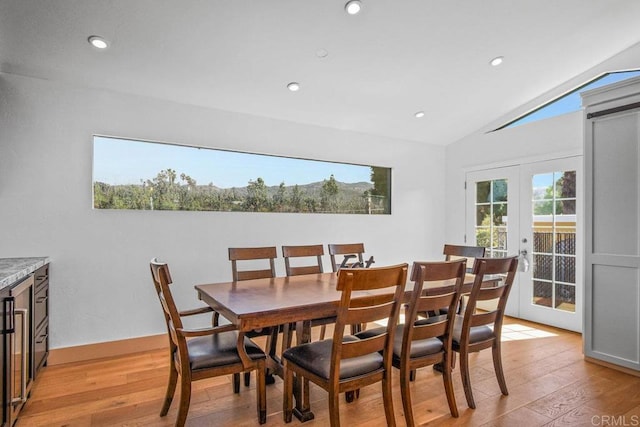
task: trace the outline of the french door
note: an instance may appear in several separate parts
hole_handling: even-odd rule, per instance
[[[487,256],[496,257],[519,255],[519,272],[514,283],[505,314],[575,331],[582,332],[582,309],[583,287],[582,266],[583,259],[581,225],[582,209],[581,157],[570,157],[561,159],[469,172],[466,177],[467,183],[467,244],[485,246],[487,250]]]

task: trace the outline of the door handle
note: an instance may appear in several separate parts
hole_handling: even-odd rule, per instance
[[[22,336],[21,349],[22,353],[21,362],[22,366],[21,371],[21,395],[18,397],[12,397],[11,403],[14,404],[26,402],[27,398],[26,391],[28,373],[27,372],[28,330],[28,309],[15,309],[15,315],[22,315]],[[15,345],[15,336],[14,334],[14,347]]]
[[[4,322],[5,328],[2,332],[6,334],[13,334],[15,331],[15,315],[14,308],[15,298],[12,296],[6,298],[3,302],[4,306],[4,315],[5,317]]]
[[[526,272],[529,270],[530,264],[530,263],[527,257],[528,253],[529,252],[525,249],[521,249],[519,255],[521,256],[519,257],[521,262],[519,264],[520,269],[522,272]]]

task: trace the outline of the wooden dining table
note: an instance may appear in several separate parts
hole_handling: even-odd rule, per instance
[[[321,273],[288,277],[269,278],[232,282],[201,284],[195,286],[199,298],[237,327],[240,332],[244,333],[258,329],[283,325],[296,324],[298,343],[310,341],[310,322],[314,319],[336,316],[341,294],[336,288],[337,282],[337,273]],[[308,382],[295,381],[295,402],[294,415],[303,422],[314,418],[309,406]],[[271,357],[267,364],[272,373],[283,376],[281,361],[276,357]],[[469,293],[474,280],[474,275],[467,274],[464,282],[463,293]],[[430,282],[425,284],[425,289],[442,287],[454,283]],[[403,302],[409,302],[414,282],[408,282]],[[374,291],[359,291],[353,293],[353,297],[371,295]]]

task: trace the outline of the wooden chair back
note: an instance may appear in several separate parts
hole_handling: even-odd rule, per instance
[[[232,264],[232,281],[239,281],[263,278],[271,278],[276,277],[275,266],[275,258],[277,258],[277,250],[274,245],[273,247],[256,247],[234,248],[228,248],[229,258]],[[238,270],[238,261],[253,261],[255,260],[268,260],[269,264],[269,268],[262,269]]]
[[[160,303],[162,307],[167,328],[170,339],[170,346],[172,350],[179,349],[176,356],[184,361],[184,356],[188,358],[185,338],[178,335],[176,331],[183,328],[182,320],[171,292],[170,287],[172,280],[168,265],[157,261],[157,259],[153,259],[150,263],[150,267],[153,281]]]
[[[323,273],[323,266],[322,257],[324,253],[323,245],[317,245],[289,246],[282,246],[282,250],[285,261],[286,276],[294,276],[308,274],[314,274]],[[292,266],[291,258],[307,258],[309,257],[315,257],[315,263],[310,265],[298,266]]]
[[[355,243],[351,244],[328,244],[328,251],[331,259],[332,271],[336,273],[342,261],[338,262],[336,260],[336,255],[356,255],[357,260],[360,264],[364,264],[363,255],[365,251],[363,243]]]
[[[467,259],[467,264],[469,271],[473,265],[476,258],[480,258],[485,256],[486,248],[481,246],[469,246],[459,245],[445,244],[443,249],[443,253],[446,261],[450,261],[460,259],[462,258]]]
[[[501,330],[506,305],[518,266],[518,256],[504,258],[476,258],[472,272],[475,276],[474,282],[464,313],[460,341],[461,345],[468,345],[470,353],[491,346],[491,342],[485,342],[469,343],[470,328],[485,325],[493,325],[493,339],[488,341],[500,340]],[[478,301],[494,300],[499,299],[495,309],[488,311],[476,311],[476,306]],[[505,275],[503,281],[496,286],[482,287],[486,275]]]
[[[413,271],[417,273],[410,301],[405,312],[405,326],[403,332],[403,357],[409,357],[410,351],[405,352],[404,350],[410,350],[411,342],[436,337],[442,337],[445,347],[451,348],[451,339],[455,309],[458,303],[462,286],[464,282],[466,271],[466,260],[462,260],[438,262],[414,262]],[[430,323],[418,322],[418,314],[437,310],[443,307],[454,308],[446,315]],[[433,282],[437,282],[439,286],[433,287],[429,286]]]
[[[331,370],[330,376],[337,384],[339,380],[340,361],[376,352],[383,352],[385,370],[390,368],[393,352],[393,340],[407,278],[408,264],[402,264],[388,267],[341,269],[338,274],[337,290],[342,292],[340,304],[334,329]],[[346,325],[363,324],[376,321],[388,318],[386,331],[374,336],[354,341],[343,341]],[[363,296],[359,291],[378,291],[387,289],[389,292]]]

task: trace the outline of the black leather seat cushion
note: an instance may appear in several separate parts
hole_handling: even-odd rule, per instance
[[[483,325],[481,326],[470,327],[470,337],[469,339],[470,343],[474,343],[484,341],[495,337],[493,330],[487,325]],[[461,339],[462,330],[463,318],[462,316],[456,316],[453,333],[453,345],[455,349],[459,348],[459,344]]]
[[[440,352],[443,348],[443,342],[439,339],[434,337],[422,340],[414,340],[411,344],[410,358],[422,357]],[[394,362],[399,362],[402,349],[402,342],[405,324],[400,324],[396,329],[394,340]]]
[[[224,332],[215,335],[193,338],[187,341],[190,363],[192,370],[195,370],[240,363],[241,361],[237,351],[237,332]],[[249,357],[254,360],[267,357],[259,347],[249,339],[245,337],[245,345],[246,351]]]
[[[287,349],[283,354],[284,358],[325,379],[329,378],[333,340],[329,339],[305,344]],[[344,379],[366,374],[377,370],[383,368],[383,358],[378,352],[349,359],[342,359],[340,363],[340,379]],[[360,339],[357,336],[347,335],[343,337],[343,342],[356,341]]]
[[[410,358],[422,357],[440,352],[443,348],[443,344],[441,340],[437,338],[428,338],[430,339],[412,341]],[[397,326],[394,337],[394,357],[393,355],[394,364],[399,363],[402,350],[402,344],[404,329],[404,323]],[[386,327],[382,327],[365,330],[355,335],[362,339],[375,336],[386,331]],[[416,324],[425,324],[428,319],[420,319]]]

